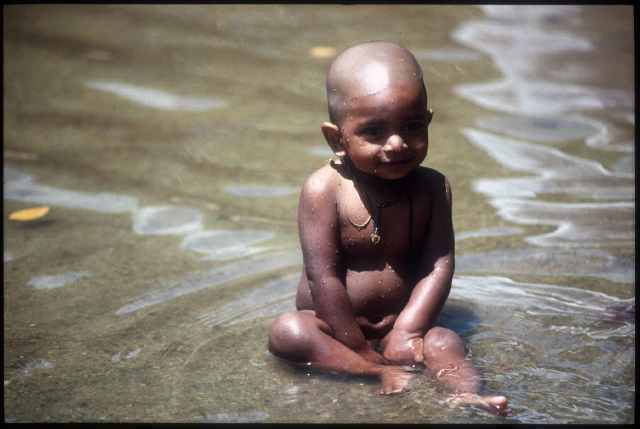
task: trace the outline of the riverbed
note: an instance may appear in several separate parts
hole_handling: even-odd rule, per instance
[[[534,5],[530,6],[414,5],[13,5],[4,8],[3,208],[4,250],[4,413],[6,422],[97,422],[630,423],[634,421],[635,380],[635,280],[634,59],[633,6]],[[456,240],[456,273],[451,294],[438,323],[458,331],[482,377],[485,391],[507,395],[513,413],[500,418],[473,408],[450,408],[440,387],[425,377],[417,377],[408,393],[390,397],[377,395],[373,380],[314,373],[290,367],[267,353],[268,326],[276,315],[292,309],[301,263],[296,222],[298,191],[304,179],[332,156],[319,131],[327,116],[323,80],[332,57],[350,45],[369,40],[393,40],[412,50],[423,68],[433,115],[427,165],[445,173],[452,184]],[[46,216],[26,223],[8,220],[11,212],[37,206],[50,207]]]

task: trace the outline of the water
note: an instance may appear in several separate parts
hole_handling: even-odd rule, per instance
[[[634,194],[633,14],[630,6],[409,6],[228,5],[38,6],[7,6],[4,16],[4,328],[5,420],[13,422],[46,421],[534,423],[632,423],[635,413],[635,322],[628,310],[635,307]],[[326,118],[323,78],[333,50],[371,39],[396,40],[413,50],[424,69],[434,115],[428,164],[446,173],[453,185],[458,267],[452,292],[439,322],[461,333],[488,390],[509,396],[514,414],[505,420],[474,409],[448,409],[442,389],[424,377],[416,378],[410,392],[396,397],[378,397],[373,380],[313,373],[289,367],[266,352],[267,327],[275,315],[291,310],[301,261],[296,228],[297,191],[305,177],[330,157],[318,128]],[[27,224],[7,221],[9,212],[37,205],[50,205],[47,217]]]

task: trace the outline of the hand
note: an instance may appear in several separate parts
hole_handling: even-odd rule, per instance
[[[392,329],[381,342],[384,348],[383,357],[393,364],[410,364],[421,363],[424,361],[423,350],[423,340],[422,336],[409,333],[395,329]]]
[[[356,321],[360,327],[363,333],[366,337],[371,338],[381,338],[388,333],[391,329],[394,323],[397,318],[397,314],[390,314],[375,323],[371,323],[366,317],[362,316],[356,317]]]
[[[366,341],[364,346],[359,349],[353,350],[357,353],[367,361],[382,365],[386,365],[389,363],[380,353],[376,352],[368,341]]]

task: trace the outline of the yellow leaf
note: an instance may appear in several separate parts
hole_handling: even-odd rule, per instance
[[[30,221],[38,219],[46,215],[50,211],[49,207],[43,206],[45,207],[36,207],[17,211],[10,214],[9,217],[10,220],[23,221]]]
[[[315,58],[330,58],[336,55],[336,49],[332,47],[326,46],[318,46],[311,48],[309,51],[310,55]]]

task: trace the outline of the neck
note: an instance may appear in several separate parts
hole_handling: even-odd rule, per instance
[[[414,172],[409,173],[407,176],[397,179],[386,179],[360,171],[351,164],[347,157],[346,162],[350,165],[348,165],[352,178],[357,186],[361,186],[365,187],[367,191],[376,193],[376,194],[396,196],[406,192],[413,179]]]
[[[370,174],[365,173],[359,170],[347,159],[348,168],[351,177],[357,189],[365,193],[365,198],[373,198],[372,203],[375,205],[386,202],[393,202],[400,198],[408,192],[413,182],[414,171],[399,179],[386,179]]]

